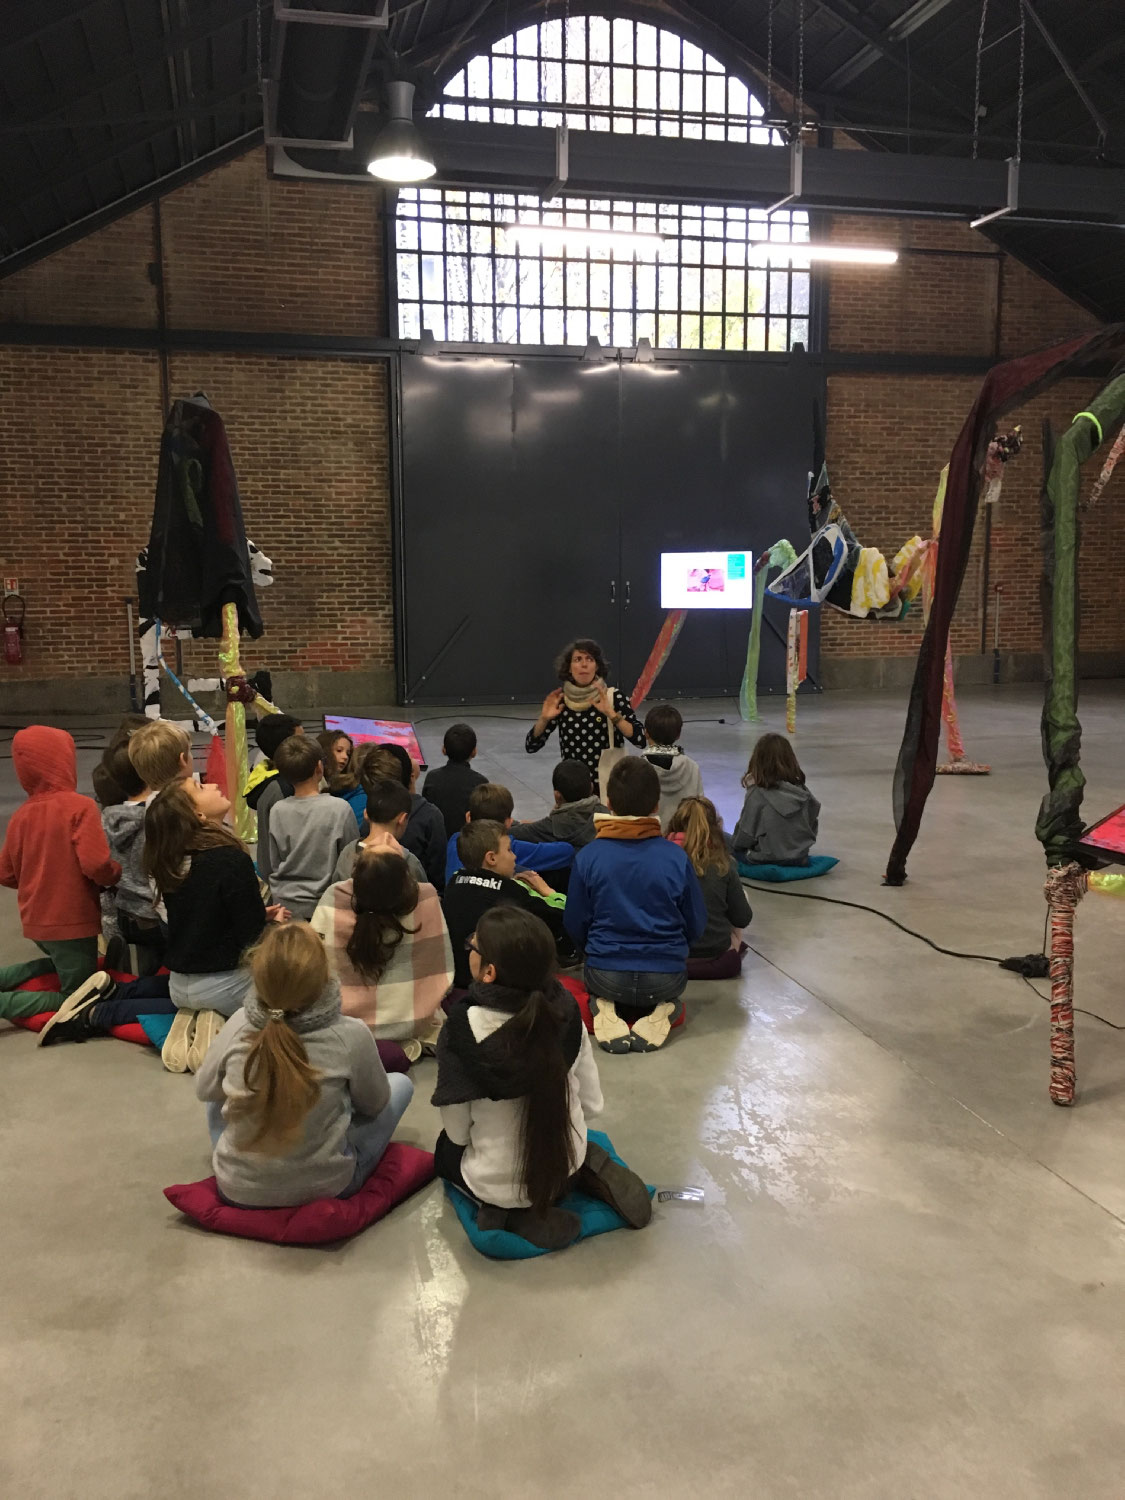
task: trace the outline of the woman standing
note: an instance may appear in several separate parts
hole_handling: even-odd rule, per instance
[[[646,747],[645,734],[623,690],[607,687],[608,665],[598,643],[585,637],[569,644],[556,660],[556,673],[563,686],[548,694],[536,723],[526,736],[525,747],[528,754],[540,751],[557,728],[562,758],[581,761],[589,768],[594,781],[607,778],[611,765],[599,765],[605,752],[622,751],[627,738],[638,750]]]

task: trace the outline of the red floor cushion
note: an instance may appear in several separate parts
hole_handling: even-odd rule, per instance
[[[302,1206],[269,1209],[233,1207],[219,1197],[215,1178],[164,1188],[165,1197],[182,1213],[208,1231],[292,1246],[318,1246],[350,1238],[370,1226],[434,1178],[433,1154],[413,1146],[392,1142],[368,1181],[351,1198],[324,1198]]]

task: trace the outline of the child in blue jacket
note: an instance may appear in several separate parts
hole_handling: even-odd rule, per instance
[[[610,814],[595,816],[596,838],[580,850],[573,865],[564,916],[565,927],[586,956],[585,980],[594,1017],[594,1036],[604,1051],[651,1051],[664,1043],[683,1010],[681,997],[687,981],[686,965],[690,945],[702,935],[707,921],[706,910],[692,864],[682,849],[662,838],[659,815],[660,783],[656,770],[642,757],[629,757],[617,763],[609,778],[607,792]]]

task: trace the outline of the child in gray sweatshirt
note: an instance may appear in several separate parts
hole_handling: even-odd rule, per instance
[[[703,784],[700,768],[694,760],[685,754],[677,742],[683,726],[682,716],[673,705],[656,705],[646,716],[644,728],[648,746],[643,754],[656,771],[660,782],[660,800],[658,810],[662,832],[667,834],[672,816],[684,798],[703,796]]]
[[[321,775],[321,746],[311,738],[295,735],[282,742],[272,758],[280,776],[294,787],[294,795],[276,803],[271,812],[268,837],[269,849],[270,887],[273,901],[288,909],[293,917],[309,921],[320,898],[333,879],[333,873],[343,848],[355,839],[355,817],[349,804],[342,799],[318,792]]]
[[[303,922],[270,927],[251,957],[252,984],[241,1009],[234,1013],[207,1052],[196,1078],[196,1094],[206,1105],[218,1189],[227,1202],[247,1208],[297,1206],[325,1197],[349,1197],[360,1189],[377,1166],[414,1091],[407,1075],[386,1075],[373,1034],[363,1021],[341,1015],[338,983],[329,980],[327,958],[320,937]],[[348,804],[332,798],[350,814]]]

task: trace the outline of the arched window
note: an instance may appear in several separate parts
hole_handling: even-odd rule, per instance
[[[400,336],[416,338],[427,328],[441,341],[584,346],[593,335],[605,345],[630,347],[643,337],[659,348],[782,350],[809,339],[810,275],[807,262],[767,262],[760,242],[808,240],[806,213],[696,204],[562,198],[546,204],[535,194],[419,188],[400,190],[396,220],[396,265]],[[629,19],[584,15],[533,24],[502,39],[450,79],[431,114],[451,119],[768,144],[759,101],[711,55],[671,32]],[[614,242],[614,233],[650,238]]]

